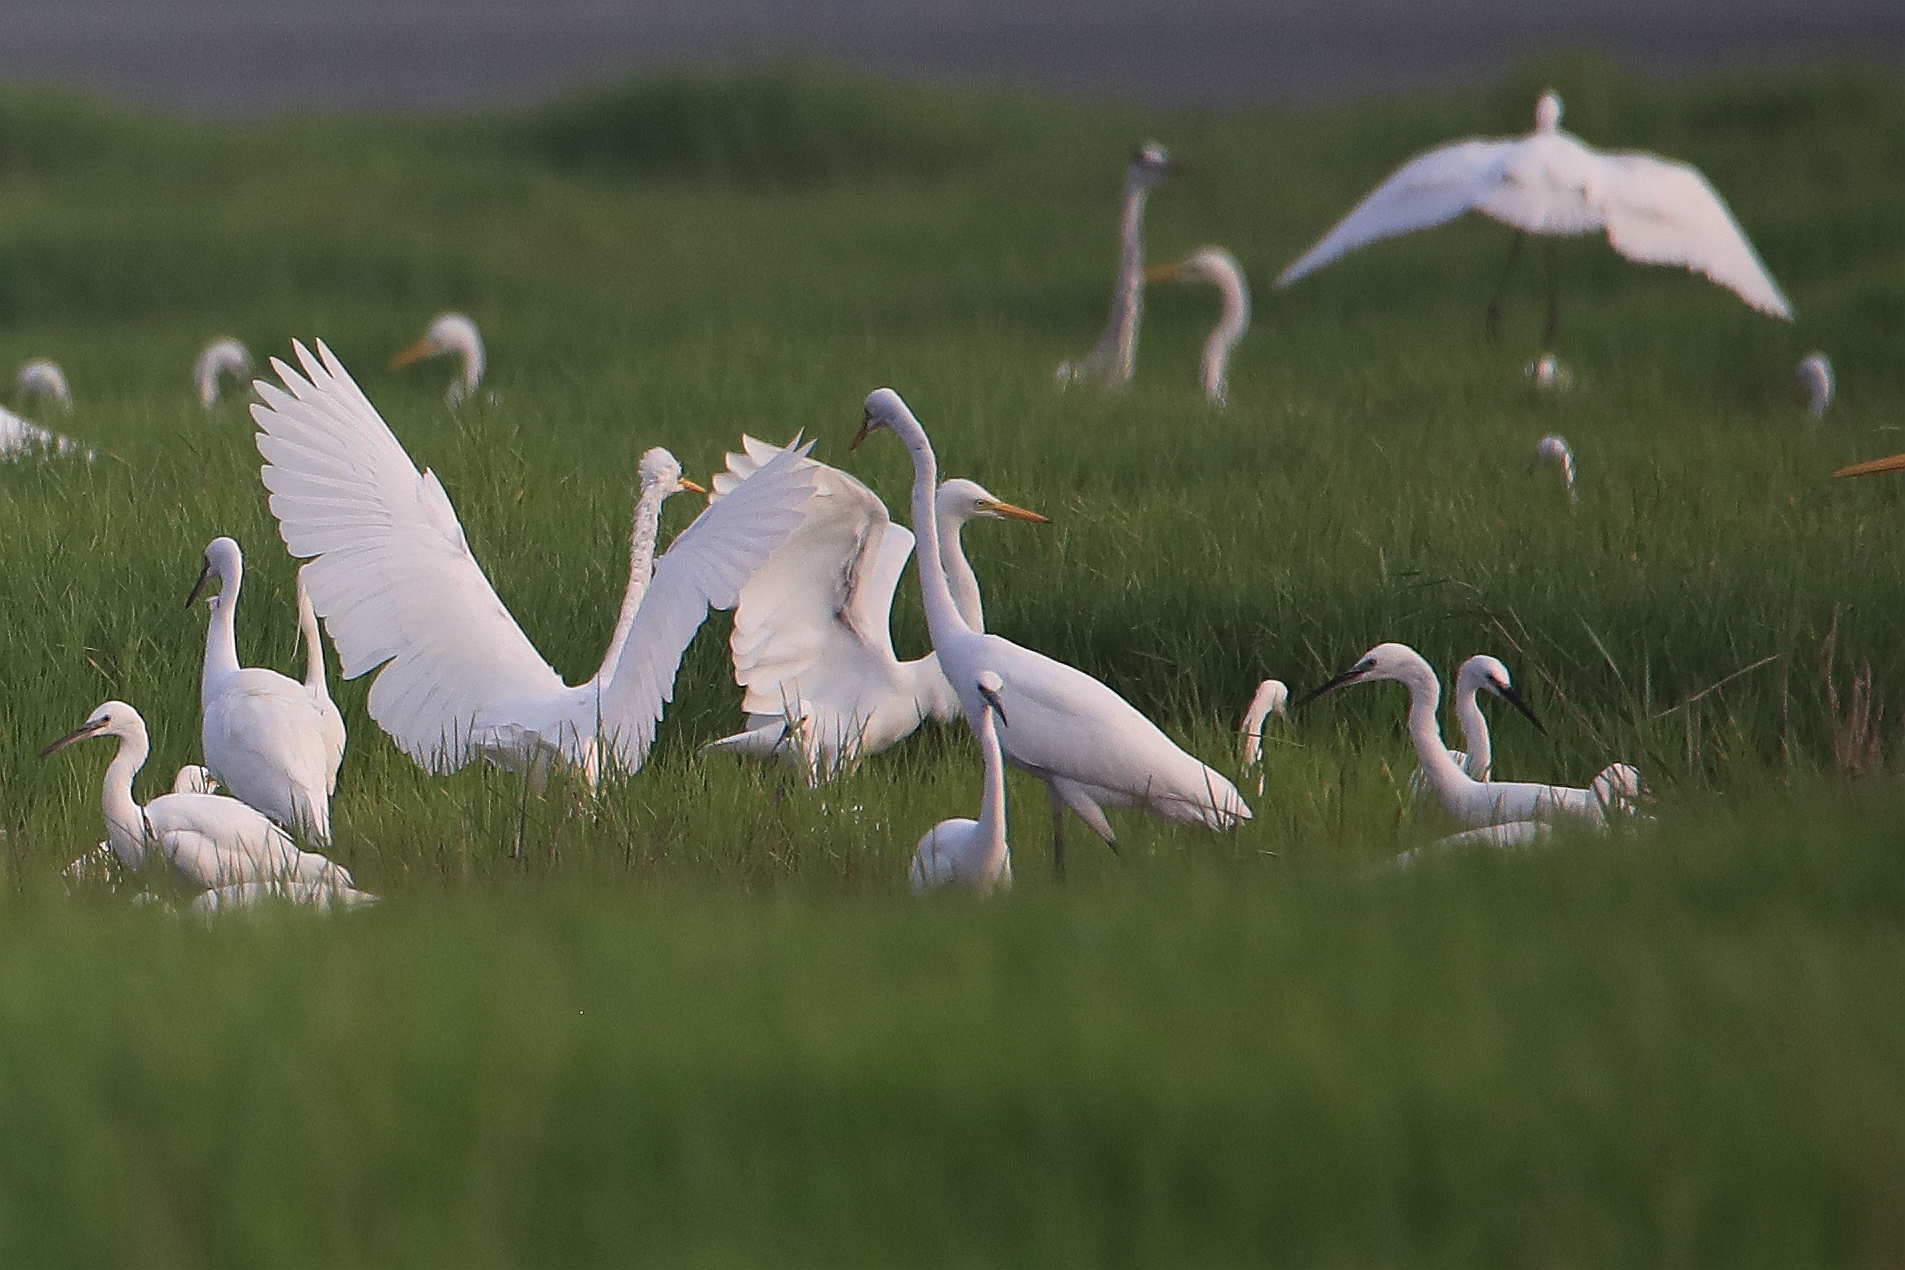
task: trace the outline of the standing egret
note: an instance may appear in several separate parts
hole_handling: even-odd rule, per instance
[[[1175,262],[1159,265],[1145,272],[1145,281],[1208,282],[1218,290],[1221,300],[1220,318],[1205,342],[1202,353],[1202,380],[1207,403],[1220,406],[1228,404],[1227,365],[1233,349],[1248,330],[1250,319],[1250,295],[1243,269],[1231,253],[1220,247],[1206,246]]]
[[[326,718],[305,686],[271,669],[241,667],[236,647],[235,615],[243,578],[243,552],[233,539],[221,536],[207,545],[204,564],[185,605],[195,604],[211,576],[219,578],[220,590],[206,600],[212,611],[208,628],[201,683],[202,743],[206,767],[235,797],[323,846],[330,843],[329,795],[333,786]]]
[[[462,313],[446,312],[433,319],[422,338],[392,357],[388,368],[394,372],[420,360],[446,355],[455,355],[460,361],[460,375],[452,380],[446,392],[446,402],[455,407],[474,394],[486,371],[486,359],[483,341],[474,321]]]
[[[1830,408],[1835,392],[1835,379],[1831,362],[1824,353],[1815,351],[1802,359],[1796,368],[1796,379],[1808,398],[1808,418],[1814,422],[1821,420]]]
[[[70,413],[73,407],[72,396],[68,380],[60,365],[49,359],[35,359],[21,365],[14,382],[14,393],[19,398],[35,397],[53,401],[65,412]]]
[[[1108,844],[1116,841],[1103,808],[1139,805],[1167,819],[1225,830],[1252,815],[1230,780],[1185,752],[1109,687],[1081,671],[999,637],[974,631],[959,611],[949,585],[934,508],[938,464],[925,431],[897,393],[882,387],[868,396],[854,447],[875,431],[890,430],[907,446],[914,469],[911,509],[914,530],[920,537],[919,563],[923,601],[934,650],[947,677],[957,690],[967,722],[975,726],[986,704],[976,685],[977,673],[987,668],[998,674],[1012,703],[1012,721],[1000,720],[1000,742],[1007,761],[1046,782],[1053,811],[1055,873],[1063,877],[1063,807],[1069,807]]]
[[[300,637],[305,646],[306,660],[305,690],[318,711],[326,755],[326,792],[334,795],[338,776],[347,741],[346,728],[340,711],[328,693],[325,662],[318,620],[300,568],[296,583]]]
[[[1464,772],[1444,745],[1435,716],[1441,688],[1432,668],[1418,653],[1404,645],[1389,642],[1373,648],[1349,670],[1311,691],[1300,705],[1347,685],[1388,680],[1406,685],[1410,695],[1408,730],[1425,778],[1447,814],[1465,829],[1516,821],[1573,818],[1604,827],[1612,799],[1627,788],[1626,774],[1631,773],[1633,788],[1638,791],[1638,771],[1623,764],[1608,769],[1602,776],[1619,771],[1604,790],[1598,777],[1593,788],[1584,789],[1519,782],[1476,781]]]
[[[238,799],[203,793],[170,793],[141,806],[134,799],[133,781],[150,752],[148,731],[138,711],[123,702],[109,701],[98,707],[83,725],[41,751],[43,758],[73,743],[96,736],[117,736],[120,746],[104,777],[102,805],[112,851],[127,868],[139,872],[149,863],[149,848],[156,848],[181,881],[203,890],[247,882],[294,882],[333,888],[350,888],[355,884],[348,870],[318,854],[301,851],[288,835],[255,809]]]
[[[1570,504],[1578,501],[1576,486],[1576,466],[1573,452],[1566,439],[1557,434],[1549,434],[1539,439],[1527,469],[1531,474],[1544,463],[1553,462],[1561,471],[1565,490]]]
[[[878,496],[847,473],[806,459],[816,490],[799,527],[774,551],[741,589],[731,641],[736,682],[746,689],[747,730],[711,743],[711,747],[764,756],[779,753],[800,759],[812,784],[897,743],[928,717],[946,721],[961,717],[960,705],[934,654],[902,662],[893,651],[889,622],[895,589],[914,546],[913,534],[893,522]],[[957,546],[961,526],[972,519],[1005,519],[1041,523],[1047,518],[999,500],[974,482],[954,479],[941,486],[935,498],[936,516],[955,603],[969,626],[984,629],[979,584]],[[715,500],[746,479],[778,450],[750,437],[743,437],[744,453],[727,455],[728,470],[714,477]]]
[[[991,670],[981,670],[973,686],[982,703],[979,718],[971,727],[980,747],[985,772],[979,820],[953,818],[939,822],[919,841],[908,871],[911,888],[915,894],[954,882],[986,894],[996,887],[1009,888],[1012,880],[1007,828],[1004,761],[994,719],[1006,723],[1003,680]]]
[[[1473,209],[1517,230],[1505,270],[1487,311],[1490,334],[1499,321],[1499,298],[1525,234],[1568,237],[1604,230],[1611,246],[1624,257],[1642,263],[1683,266],[1729,289],[1756,310],[1791,321],[1790,306],[1717,193],[1696,168],[1649,153],[1601,152],[1559,129],[1562,100],[1550,90],[1537,103],[1535,132],[1519,138],[1463,140],[1426,152],[1405,163],[1277,278],[1283,288],[1355,248],[1389,237],[1446,223]],[[1550,346],[1559,320],[1553,289],[1553,249],[1549,245],[1549,308],[1543,335],[1543,348]]]
[[[1178,168],[1163,146],[1151,142],[1136,151],[1128,167],[1123,188],[1120,222],[1120,260],[1107,324],[1095,348],[1082,361],[1061,363],[1055,375],[1060,384],[1092,379],[1104,387],[1120,387],[1133,377],[1141,311],[1144,274],[1143,219],[1149,191]]]
[[[242,384],[251,373],[253,363],[251,355],[243,343],[233,338],[221,338],[209,344],[199,355],[194,365],[193,378],[202,406],[208,410],[214,407],[220,399],[222,377],[229,375]]]
[[[498,597],[470,549],[451,502],[433,472],[419,470],[333,353],[320,342],[316,354],[295,345],[304,374],[272,360],[285,388],[259,382],[260,403],[252,406],[271,507],[291,555],[311,561],[302,569],[312,599],[338,650],[346,679],[379,670],[369,695],[369,713],[412,759],[433,773],[457,770],[479,755],[510,769],[558,760],[578,768],[593,788],[605,758],[625,772],[637,771],[648,754],[685,648],[712,608],[732,608],[746,579],[799,522],[814,480],[798,466],[807,448],[791,444],[682,531],[658,561],[653,557],[663,500],[680,490],[701,488],[683,479],[674,457],[658,447],[644,454],[631,538],[629,583],[608,649],[597,673],[569,687],[534,648]]]

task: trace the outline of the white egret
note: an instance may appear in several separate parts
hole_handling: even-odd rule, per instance
[[[1578,501],[1576,486],[1576,464],[1573,452],[1566,439],[1557,434],[1550,434],[1542,437],[1538,442],[1527,469],[1531,474],[1543,463],[1552,462],[1560,469],[1569,503]]]
[[[329,800],[332,785],[327,720],[305,686],[269,668],[240,666],[236,645],[235,614],[243,579],[243,554],[235,540],[221,536],[207,545],[203,567],[186,602],[189,609],[215,574],[221,589],[206,600],[211,609],[201,681],[202,744],[206,767],[235,797],[323,846],[331,842]]]
[[[1824,353],[1815,351],[1802,359],[1796,368],[1796,379],[1808,398],[1808,418],[1815,422],[1821,420],[1829,410],[1834,397],[1836,384],[1831,362]]]
[[[1450,756],[1472,780],[1489,781],[1492,770],[1492,741],[1487,721],[1479,706],[1479,695],[1485,691],[1507,700],[1545,734],[1545,727],[1513,686],[1511,676],[1505,665],[1491,655],[1475,655],[1466,660],[1458,670],[1455,693],[1455,711],[1466,749],[1462,751],[1449,751]],[[1411,775],[1407,786],[1411,797],[1419,797],[1426,786],[1426,774],[1420,765]]]
[[[1524,234],[1570,237],[1604,230],[1611,246],[1624,257],[1642,263],[1683,266],[1729,288],[1754,309],[1790,321],[1792,309],[1721,199],[1696,168],[1649,153],[1599,151],[1559,128],[1562,100],[1550,90],[1537,102],[1535,131],[1523,137],[1459,141],[1421,154],[1404,164],[1277,278],[1282,288],[1354,249],[1391,236],[1440,225],[1474,209],[1517,230],[1507,267],[1511,270]],[[1553,295],[1553,261],[1550,243],[1548,315],[1542,345],[1550,345],[1559,319]],[[1500,285],[1487,313],[1491,333],[1499,318]]]
[[[253,361],[248,349],[242,342],[233,338],[220,338],[207,345],[196,359],[193,372],[194,383],[204,409],[212,409],[220,399],[223,377],[230,376],[243,384],[252,371]]]
[[[194,898],[191,904],[192,911],[209,916],[222,912],[258,909],[269,904],[284,904],[330,910],[363,907],[378,902],[379,896],[344,885],[294,880],[272,880],[235,883],[204,891]]]
[[[449,384],[445,400],[452,406],[459,405],[476,391],[486,370],[486,356],[482,338],[474,321],[462,313],[446,312],[433,319],[422,338],[395,355],[389,363],[389,370],[396,371],[420,360],[446,355],[456,355],[460,364],[459,376]]]
[[[876,430],[891,430],[907,447],[915,470],[910,506],[914,530],[920,537],[919,564],[924,605],[933,646],[945,674],[957,691],[967,722],[975,725],[986,704],[975,686],[977,673],[988,668],[1000,676],[1011,703],[1012,721],[1000,720],[1000,742],[1007,761],[1044,781],[1052,799],[1055,871],[1063,877],[1063,807],[1069,807],[1107,843],[1116,842],[1103,808],[1139,805],[1167,819],[1225,830],[1252,815],[1229,779],[1189,755],[1114,691],[1083,672],[999,637],[974,630],[958,610],[948,581],[934,507],[938,465],[926,433],[898,394],[884,387],[869,395],[855,446]]]
[[[1143,216],[1150,190],[1178,168],[1163,146],[1151,142],[1136,151],[1128,167],[1123,188],[1120,221],[1120,260],[1107,324],[1094,350],[1079,362],[1061,363],[1055,375],[1061,384],[1090,379],[1105,387],[1120,387],[1133,376],[1141,311],[1144,273]]]
[[[309,561],[302,573],[349,679],[380,669],[369,695],[369,713],[413,760],[434,773],[456,770],[478,755],[510,769],[557,759],[578,768],[593,787],[605,758],[627,773],[638,770],[650,749],[683,652],[711,608],[729,608],[752,572],[799,522],[814,481],[798,465],[807,447],[791,445],[683,530],[657,562],[654,551],[663,499],[692,485],[665,449],[645,453],[631,539],[629,582],[608,651],[594,676],[571,687],[539,655],[501,602],[472,553],[448,496],[432,471],[420,472],[336,357],[320,341],[316,355],[296,344],[303,375],[274,359],[284,390],[260,380],[254,413],[271,507],[291,555]]]
[[[201,765],[188,764],[180,767],[175,776],[171,792],[182,793],[212,794],[217,792],[217,782],[208,769]]]
[[[69,381],[62,368],[51,359],[36,359],[27,362],[20,367],[14,382],[14,394],[20,398],[35,397],[53,401],[65,412],[71,413],[73,405]]]
[[[1585,789],[1520,782],[1476,781],[1464,772],[1443,744],[1436,718],[1441,686],[1432,668],[1418,653],[1404,645],[1389,642],[1372,649],[1349,670],[1318,687],[1302,699],[1306,703],[1349,684],[1389,680],[1404,684],[1410,693],[1409,732],[1425,779],[1448,815],[1466,829],[1524,820],[1579,819],[1597,827],[1606,825],[1611,802],[1624,794],[1630,784],[1638,794],[1639,772],[1623,764],[1607,769],[1591,788]]]
[[[1202,381],[1207,403],[1220,406],[1228,403],[1227,365],[1232,352],[1248,330],[1250,319],[1250,294],[1242,267],[1231,253],[1221,247],[1205,246],[1182,259],[1154,267],[1145,273],[1145,281],[1208,282],[1218,290],[1221,301],[1220,318],[1208,337],[1202,351]]]
[[[124,866],[137,872],[147,867],[153,847],[182,881],[203,890],[245,882],[294,882],[337,888],[355,885],[348,870],[318,854],[301,851],[289,836],[257,810],[238,799],[203,793],[170,793],[142,806],[134,799],[133,780],[150,752],[148,728],[136,710],[123,702],[109,701],[98,707],[81,727],[42,750],[42,758],[80,740],[98,736],[118,737],[120,747],[106,772],[102,790],[102,806],[112,850]]]
[[[346,728],[340,711],[328,693],[325,659],[318,620],[300,568],[296,582],[300,637],[305,647],[306,659],[305,690],[318,711],[326,756],[325,764],[327,793],[335,794],[337,779],[347,742]]]
[[[80,456],[90,463],[96,459],[96,453],[72,438],[55,433],[0,407],[0,460],[19,461],[23,459]]]
[[[948,721],[961,717],[958,699],[933,654],[902,662],[893,651],[889,622],[895,589],[915,543],[909,530],[892,523],[882,500],[856,478],[808,459],[802,466],[813,473],[816,491],[799,527],[774,551],[741,589],[730,643],[737,683],[746,690],[741,708],[748,712],[747,730],[711,743],[711,747],[757,755],[784,754],[801,761],[812,784],[903,740],[926,718]],[[983,611],[977,580],[956,545],[963,524],[972,519],[1006,519],[1042,523],[1047,518],[999,500],[973,481],[955,480],[943,484],[934,500],[941,541],[955,546],[944,561],[960,613],[973,629],[983,629]],[[751,437],[743,437],[744,453],[727,455],[728,470],[713,478],[716,501],[779,451]]]
[[[991,670],[983,670],[975,677],[974,688],[981,701],[980,716],[971,728],[982,752],[984,782],[979,820],[953,818],[939,822],[919,841],[909,869],[909,881],[915,894],[954,882],[983,893],[1011,886],[1011,865],[1007,837],[1005,765],[994,720],[1006,723],[1003,680]]]
[[[1260,765],[1262,756],[1262,735],[1267,720],[1272,716],[1288,717],[1289,688],[1282,680],[1266,679],[1259,684],[1246,710],[1239,728],[1242,739],[1242,767],[1253,768]]]
[[[1572,386],[1574,378],[1572,371],[1562,364],[1552,352],[1545,352],[1524,367],[1524,376],[1538,389],[1546,391],[1564,391]]]

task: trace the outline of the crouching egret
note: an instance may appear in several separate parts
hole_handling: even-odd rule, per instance
[[[1574,454],[1566,439],[1557,434],[1549,434],[1539,439],[1527,469],[1531,474],[1544,463],[1554,463],[1560,470],[1569,503],[1578,501],[1576,486],[1576,466]]]
[[[459,359],[459,374],[448,386],[445,399],[450,406],[457,406],[472,395],[480,384],[486,369],[486,356],[482,338],[475,323],[467,315],[447,311],[433,319],[422,338],[393,356],[389,364],[390,371],[399,370],[417,361],[451,354]]]
[[[97,708],[82,726],[42,750],[42,758],[84,739],[101,736],[118,737],[120,747],[106,772],[102,789],[102,807],[112,850],[125,867],[138,872],[148,865],[153,847],[181,881],[202,890],[248,882],[290,882],[346,889],[354,885],[350,872],[319,854],[301,851],[290,837],[258,811],[237,799],[202,793],[169,793],[141,806],[134,798],[133,781],[150,752],[149,734],[142,718],[131,705],[110,700]]]
[[[1829,410],[1835,393],[1835,379],[1831,362],[1824,353],[1815,351],[1802,359],[1796,369],[1797,382],[1808,398],[1808,418],[1815,422],[1821,420]]]
[[[1202,351],[1202,381],[1207,402],[1220,406],[1228,404],[1227,364],[1233,350],[1248,330],[1250,319],[1250,295],[1243,269],[1232,254],[1221,247],[1205,246],[1178,261],[1157,266],[1146,272],[1145,281],[1208,282],[1218,290],[1221,301],[1220,318],[1208,337]]]
[[[741,708],[748,712],[747,730],[711,743],[709,747],[762,756],[782,754],[801,762],[813,784],[905,739],[926,717],[948,722],[961,716],[959,701],[933,654],[903,662],[894,654],[890,630],[891,607],[898,582],[915,544],[911,532],[893,522],[880,498],[854,477],[816,461],[804,460],[801,468],[814,476],[815,493],[799,525],[741,588],[730,642],[736,682],[746,690]],[[960,612],[974,629],[984,629],[979,584],[958,546],[962,526],[975,518],[1045,523],[1047,518],[1000,500],[972,481],[954,480],[941,485],[935,501],[943,558]],[[713,480],[715,501],[748,478],[778,450],[745,436],[743,453],[727,455],[728,470]]]
[[[243,343],[233,338],[221,338],[207,345],[195,361],[193,373],[194,382],[202,407],[209,410],[215,406],[220,399],[223,377],[229,376],[242,383],[250,375],[253,363],[251,355]]]
[[[1143,220],[1148,193],[1177,168],[1164,147],[1153,142],[1137,150],[1128,166],[1123,188],[1120,221],[1120,260],[1107,324],[1094,350],[1078,363],[1061,363],[1055,374],[1060,385],[1091,379],[1104,387],[1120,387],[1133,377],[1142,302],[1144,271]]]
[[[627,773],[639,769],[652,743],[683,653],[711,608],[732,608],[744,581],[799,522],[814,481],[799,465],[808,447],[790,445],[686,527],[657,561],[654,552],[663,500],[686,488],[700,492],[665,449],[645,453],[631,537],[629,580],[616,626],[599,671],[584,683],[569,687],[537,652],[497,596],[471,551],[453,507],[433,472],[418,470],[378,413],[321,341],[315,354],[296,344],[303,374],[274,359],[284,389],[260,381],[254,413],[270,504],[291,555],[308,561],[301,574],[337,648],[346,679],[378,671],[369,695],[370,714],[412,759],[431,772],[452,772],[479,756],[511,769],[558,760],[578,768],[593,788],[605,758]]]
[[[1638,792],[1638,772],[1624,764],[1608,769],[1605,788],[1598,778],[1594,788],[1584,789],[1519,782],[1477,781],[1464,772],[1443,744],[1436,718],[1441,686],[1433,670],[1419,654],[1405,645],[1387,642],[1372,649],[1351,668],[1308,693],[1301,705],[1347,685],[1388,680],[1406,685],[1410,695],[1408,729],[1423,775],[1447,814],[1465,829],[1516,821],[1574,818],[1598,827],[1606,825],[1610,806],[1631,773],[1633,788]]]
[[[1731,290],[1756,310],[1791,321],[1792,309],[1719,196],[1696,168],[1652,154],[1599,152],[1559,127],[1563,103],[1550,91],[1538,100],[1534,133],[1519,138],[1463,140],[1426,152],[1405,163],[1277,278],[1283,288],[1351,250],[1388,237],[1442,224],[1474,209],[1517,230],[1504,273],[1487,311],[1491,335],[1499,319],[1499,299],[1525,234],[1571,237],[1604,230],[1611,246],[1624,257],[1642,263],[1684,266]],[[1551,242],[1549,254],[1549,301],[1542,346],[1550,346],[1558,323]]]
[[[914,894],[954,882],[986,894],[996,887],[1009,888],[1012,881],[1007,828],[1004,762],[994,721],[1006,722],[1003,679],[986,669],[975,678],[974,688],[982,703],[979,718],[971,727],[980,746],[984,767],[984,783],[979,820],[956,818],[940,821],[919,841],[909,869],[909,880]]]
[[[920,537],[919,563],[923,600],[933,647],[971,725],[976,726],[987,704],[975,685],[981,669],[998,674],[1011,705],[1011,721],[999,720],[1000,745],[1007,761],[1046,782],[1053,810],[1055,873],[1064,876],[1062,809],[1068,806],[1107,843],[1116,842],[1103,808],[1139,805],[1171,821],[1228,829],[1252,814],[1230,781],[1177,746],[1157,727],[1104,684],[1081,671],[1001,638],[975,630],[957,609],[944,565],[935,513],[936,459],[925,431],[896,392],[882,387],[868,396],[854,448],[875,431],[890,430],[907,446],[914,468],[911,509],[914,532]]]
[[[62,368],[51,359],[35,359],[23,364],[17,373],[13,388],[16,396],[22,398],[37,398],[52,401],[64,412],[70,413],[73,407],[72,396],[69,381]]]

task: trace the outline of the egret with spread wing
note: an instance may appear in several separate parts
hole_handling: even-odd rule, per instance
[[[687,645],[712,608],[732,608],[746,579],[799,522],[814,481],[799,465],[807,448],[791,444],[681,532],[658,561],[653,554],[663,499],[692,488],[667,450],[651,449],[641,460],[642,491],[635,510],[628,588],[608,650],[594,677],[570,687],[536,651],[498,597],[471,552],[450,500],[432,471],[419,472],[381,417],[328,348],[319,342],[316,354],[295,345],[303,374],[274,359],[283,389],[260,380],[253,409],[270,505],[291,555],[310,561],[301,572],[336,647],[346,679],[379,670],[369,695],[369,713],[413,760],[433,772],[455,771],[479,755],[510,769],[558,759],[579,769],[593,786],[605,761],[633,773],[646,758]]]

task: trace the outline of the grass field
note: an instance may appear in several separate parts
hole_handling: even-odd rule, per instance
[[[1905,658],[1905,487],[1827,481],[1835,465],[1905,448],[1905,79],[1826,69],[1652,85],[1585,61],[1554,61],[1473,93],[1322,110],[1207,115],[908,90],[801,72],[650,82],[520,117],[191,126],[38,94],[0,96],[0,366],[51,355],[69,370],[79,407],[55,425],[111,452],[97,463],[1,468],[0,629],[0,1262],[11,1265],[1071,1264],[1888,1263],[1905,1257],[1905,800],[1893,777]],[[1380,640],[1408,641],[1445,670],[1477,650],[1503,656],[1550,726],[1496,720],[1499,773],[1580,784],[1610,760],[1639,762],[1659,797],[1652,833],[1388,874],[1381,862],[1448,831],[1437,810],[1409,803],[1400,688],[1345,692],[1273,732],[1255,821],[1221,838],[1123,815],[1119,858],[1075,832],[1070,886],[1050,883],[1043,791],[1012,780],[1017,890],[990,904],[911,901],[904,865],[928,825],[977,807],[978,759],[965,732],[928,730],[831,788],[696,753],[739,719],[718,618],[690,652],[651,764],[586,811],[559,784],[537,799],[503,773],[420,774],[363,714],[363,682],[334,687],[350,724],[335,852],[385,904],[347,919],[187,925],[104,884],[69,893],[59,869],[98,840],[103,744],[34,757],[108,696],[137,704],[155,733],[146,797],[195,758],[204,610],[182,608],[207,539],[228,532],[250,553],[238,634],[246,663],[292,667],[291,569],[264,500],[243,403],[200,412],[187,377],[194,352],[220,333],[282,355],[293,336],[326,338],[455,502],[480,561],[536,645],[569,677],[589,674],[614,622],[639,453],[665,443],[703,478],[743,429],[778,440],[798,430],[901,507],[909,470],[889,439],[844,453],[870,387],[898,387],[933,434],[943,465],[1055,520],[968,532],[993,630],[1090,669],[1227,771],[1236,716],[1261,676],[1313,685]],[[1722,190],[1800,314],[1788,327],[1689,274],[1628,266],[1592,240],[1561,244],[1563,395],[1525,383],[1543,312],[1539,270],[1522,273],[1498,344],[1481,327],[1508,232],[1469,222],[1367,250],[1282,293],[1267,280],[1402,157],[1451,135],[1520,132],[1549,83],[1587,140],[1688,158]],[[1052,366],[1089,348],[1104,314],[1123,158],[1143,138],[1166,142],[1190,169],[1151,201],[1151,254],[1229,245],[1259,291],[1224,413],[1200,402],[1195,353],[1215,309],[1205,290],[1152,289],[1135,385],[1117,398],[1053,388]],[[491,342],[493,396],[451,412],[441,371],[381,369],[436,310],[468,310]],[[1842,397],[1823,426],[1806,425],[1792,366],[1813,347],[1832,354]],[[1544,431],[1568,436],[1583,470],[1577,507],[1526,458]],[[894,620],[903,655],[926,646],[909,582]]]

